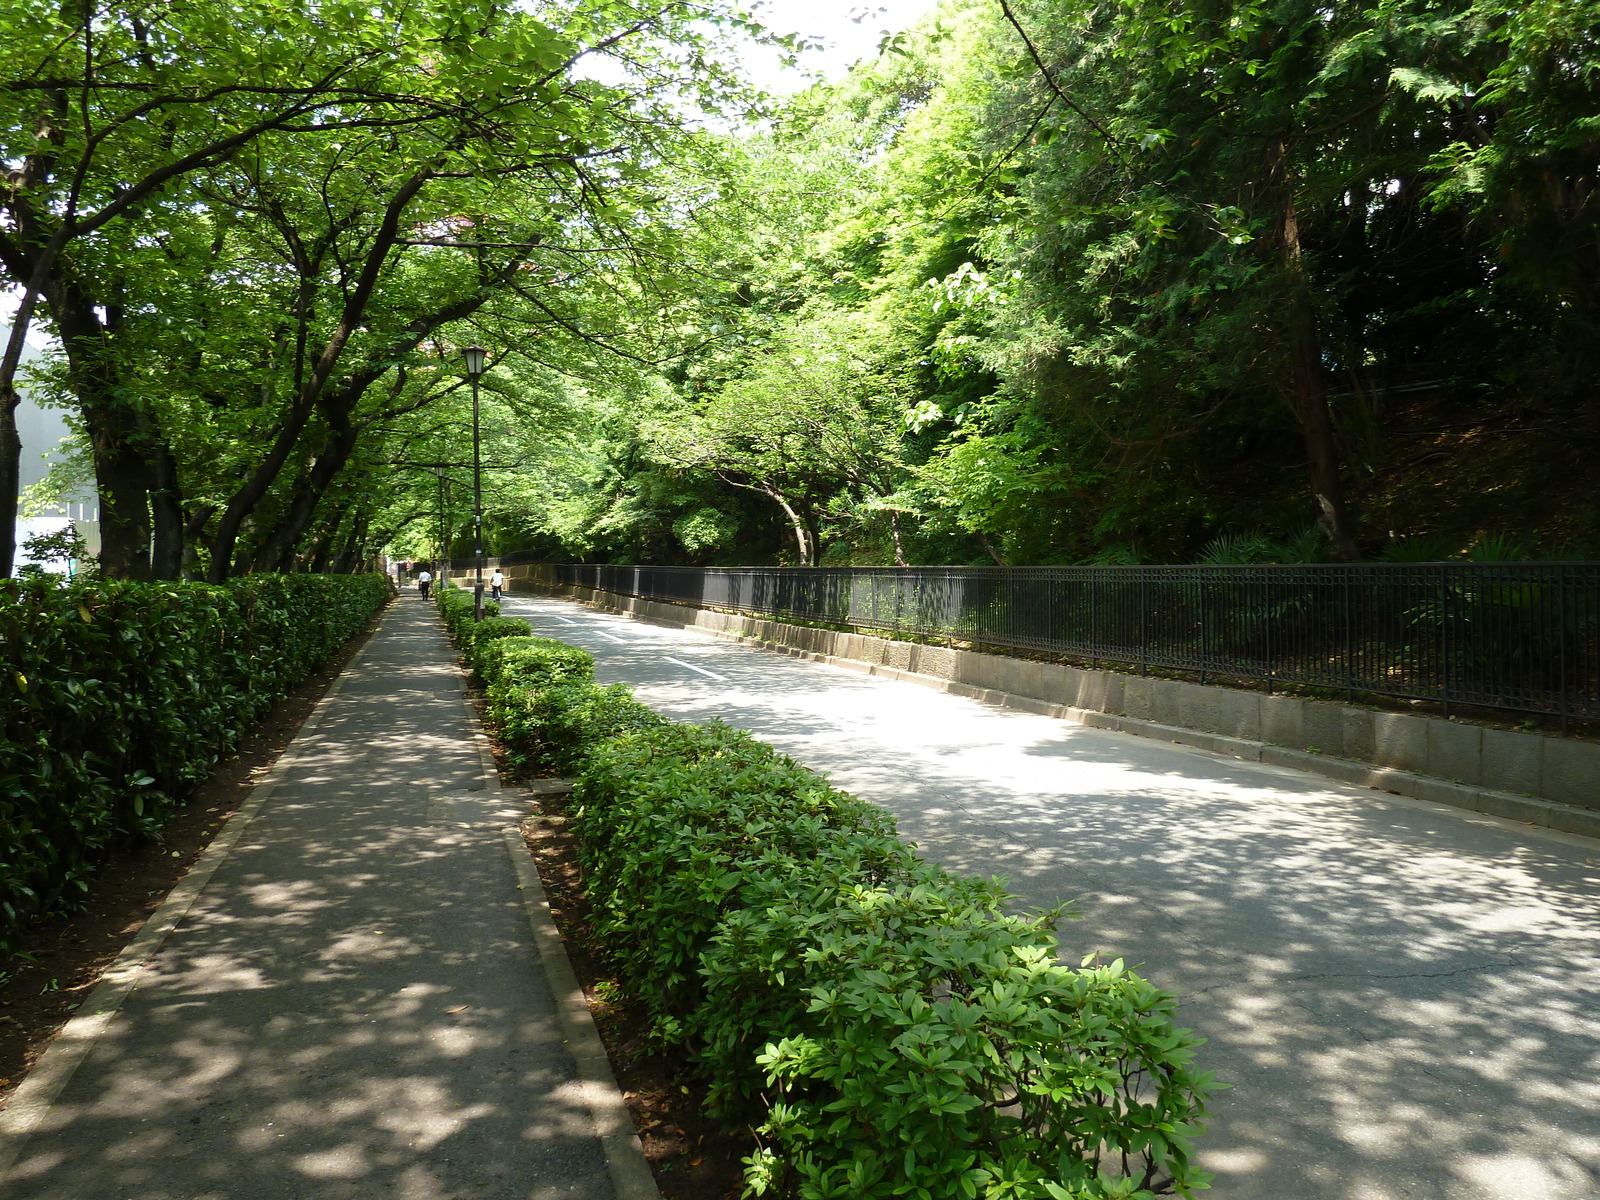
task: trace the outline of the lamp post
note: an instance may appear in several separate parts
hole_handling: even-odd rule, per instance
[[[447,527],[445,504],[445,480],[446,470],[444,464],[438,464],[433,467],[437,480],[438,512],[438,558],[436,562],[435,575],[441,574],[438,567],[445,562],[445,556],[448,552]],[[442,591],[445,581],[439,577],[436,581],[436,586]]]
[[[479,380],[485,368],[486,349],[473,344],[463,350],[466,368],[472,384],[473,432],[473,476],[475,557],[474,619],[481,622],[483,618],[484,579],[483,575],[484,555],[482,531],[482,521]]]

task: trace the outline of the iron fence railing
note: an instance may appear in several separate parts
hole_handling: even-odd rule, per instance
[[[1041,653],[1091,663],[1232,679],[1433,701],[1585,720],[1600,719],[1600,563],[1233,566],[814,568],[700,568],[533,564],[532,578],[549,585],[583,586],[633,596],[862,631],[956,641],[978,648]],[[515,555],[496,560],[509,566],[533,557]]]

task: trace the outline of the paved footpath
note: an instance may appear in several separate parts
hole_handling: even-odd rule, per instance
[[[441,626],[432,608],[410,594],[401,598],[274,771],[152,923],[142,951],[121,961],[0,1117],[0,1195],[15,1200],[641,1200],[655,1191],[598,1046],[548,922],[531,862],[507,832],[530,804],[491,781]],[[177,918],[152,960],[137,958]]]
[[[1216,1200],[1600,1200],[1600,842],[1340,785],[1318,777],[1014,711],[549,600],[515,596],[505,610],[596,654],[600,680],[634,685],[640,699],[681,720],[720,718],[748,729],[897,815],[902,832],[952,868],[1007,877],[1029,905],[1075,900],[1084,917],[1061,930],[1067,958],[1092,950],[1121,955],[1182,995],[1181,1019],[1209,1039],[1201,1061],[1233,1087],[1218,1095],[1200,1159],[1217,1174]]]

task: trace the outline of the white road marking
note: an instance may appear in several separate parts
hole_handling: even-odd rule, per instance
[[[728,682],[727,677],[670,656],[663,656],[666,661],[676,664],[721,682]]]
[[[625,639],[619,638],[603,630],[595,630],[599,635],[619,644],[628,644]]]

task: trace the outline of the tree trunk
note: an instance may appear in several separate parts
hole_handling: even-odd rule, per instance
[[[242,527],[277,479],[295,446],[312,410],[310,403],[297,402],[291,409],[270,450],[247,481],[230,499],[218,523],[208,575],[209,582],[222,583],[232,572],[244,570],[249,557],[243,554],[236,563],[235,553]]]
[[[255,558],[270,571],[287,571],[294,560],[295,550],[326,492],[350,458],[358,441],[359,430],[354,426],[330,435],[306,472],[297,480],[289,507],[263,542]]]
[[[101,552],[98,559],[102,573],[111,578],[142,580],[151,579],[151,543],[152,527],[149,501],[152,481],[150,463],[131,441],[123,423],[110,414],[96,413],[94,423],[99,427],[92,439],[100,507]],[[85,410],[86,423],[90,423],[90,412]]]
[[[1308,459],[1311,489],[1319,511],[1318,522],[1340,561],[1356,561],[1361,556],[1351,530],[1345,501],[1322,364],[1322,349],[1303,259],[1292,188],[1285,187],[1282,215],[1282,240],[1289,293],[1286,318],[1294,393]]]
[[[782,508],[791,525],[797,544],[797,549],[801,566],[812,566],[814,551],[807,526],[795,509],[783,495],[772,489],[764,488],[762,490]]]
[[[92,451],[100,503],[100,569],[107,577],[140,580],[152,578],[152,494],[163,489],[156,463],[162,445],[150,418],[122,401],[117,373],[106,352],[107,334],[113,331],[119,318],[114,306],[109,306],[103,322],[91,298],[70,282],[54,288],[49,297],[68,362],[70,376]],[[181,558],[181,513],[169,536],[177,538],[176,552]],[[165,533],[170,514],[164,511],[162,521]]]
[[[12,574],[17,547],[16,534],[18,494],[20,490],[20,466],[21,444],[16,422],[16,413],[21,401],[21,394],[14,385],[37,297],[36,289],[30,285],[25,291],[10,329],[4,356],[0,361],[0,527],[0,579]]]
[[[17,549],[16,530],[18,493],[20,489],[20,466],[21,444],[16,424],[16,410],[20,402],[20,395],[12,385],[0,385],[0,578],[10,577]]]
[[[324,522],[313,541],[313,546],[308,565],[308,573],[319,574],[326,573],[332,552],[332,546],[337,530],[336,523]]]
[[[889,516],[895,563],[896,567],[904,567],[908,565],[904,554],[902,534],[898,512],[890,509]]]
[[[350,574],[356,571],[364,557],[362,550],[369,519],[363,514],[355,519],[343,546],[334,560],[332,570],[334,574]]]
[[[186,523],[183,514],[182,497],[175,458],[168,444],[163,440],[152,449],[155,485],[150,494],[152,525],[151,575],[155,580],[179,580],[183,573]]]

